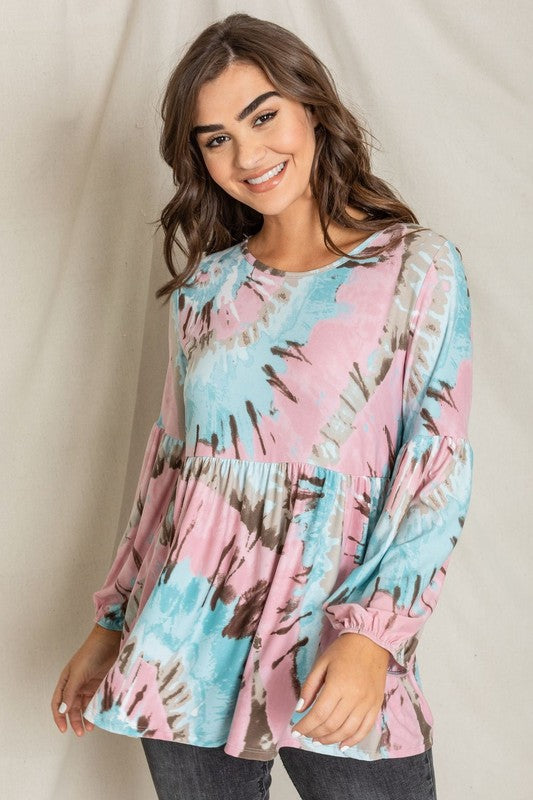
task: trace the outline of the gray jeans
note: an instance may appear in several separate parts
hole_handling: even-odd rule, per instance
[[[431,748],[420,754],[410,756],[369,761],[319,754],[290,747],[280,747],[279,754],[283,765],[302,800],[436,800],[435,775]],[[174,742],[141,737],[141,741],[159,800],[269,800],[273,760],[261,761],[231,756],[224,752],[223,746],[209,748]]]

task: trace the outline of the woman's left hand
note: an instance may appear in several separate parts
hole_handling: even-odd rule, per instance
[[[292,729],[323,744],[337,743],[350,747],[360,741],[371,731],[383,702],[387,668],[390,653],[368,637],[355,632],[349,632],[338,636],[317,660],[301,688],[300,695],[305,702],[299,714],[312,703],[318,691],[323,688],[313,707]]]

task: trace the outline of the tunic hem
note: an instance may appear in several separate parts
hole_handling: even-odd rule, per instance
[[[434,743],[433,732],[421,741],[421,745],[407,750],[402,747],[400,752],[393,754],[389,749],[388,754],[371,756],[367,751],[359,751],[365,754],[364,758],[356,754],[345,752],[324,752],[320,750],[315,750],[308,746],[300,747],[291,743],[276,745],[274,755],[270,754],[263,758],[258,758],[256,754],[265,754],[264,750],[260,748],[246,748],[237,752],[231,748],[225,751],[228,755],[238,758],[248,758],[252,760],[265,761],[271,761],[279,755],[279,750],[284,747],[290,747],[303,750],[321,755],[325,755],[337,757],[353,758],[364,761],[375,761],[385,759],[406,757],[418,755],[430,749]],[[117,731],[110,727],[82,715],[86,719],[102,730],[117,735],[122,735],[139,739],[143,738],[156,739],[161,737],[148,737],[123,730]],[[207,748],[213,748],[220,747],[226,744],[227,740],[213,744],[205,744],[188,740],[180,740],[175,743]],[[321,745],[321,747],[327,747],[333,745]],[[169,741],[167,738],[162,741]]]

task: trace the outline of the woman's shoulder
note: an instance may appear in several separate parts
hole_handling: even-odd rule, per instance
[[[428,272],[433,269],[438,273],[449,276],[451,273],[464,272],[463,256],[460,248],[453,238],[432,228],[413,223],[403,223],[399,223],[402,235],[399,246],[403,248],[403,258],[417,263],[421,272]]]
[[[223,249],[204,254],[198,266],[197,271],[202,272],[206,272],[215,268],[219,265],[222,266],[227,263],[232,263],[241,250],[241,242],[235,243]]]
[[[188,281],[180,288],[183,295],[200,292],[203,298],[208,299],[208,295],[215,295],[226,280],[230,270],[236,263],[241,251],[239,242],[223,249],[203,254]]]
[[[431,256],[432,260],[447,244],[455,247],[454,243],[449,237],[433,228],[419,223],[399,222],[397,226],[401,234],[406,249],[420,253],[424,253]],[[392,228],[396,231],[396,225]]]
[[[468,278],[461,250],[454,239],[431,228],[423,228],[413,223],[403,223],[405,244],[405,250],[402,254],[403,281],[410,285],[415,297],[420,300],[431,295],[439,286],[440,302],[444,303],[444,298],[454,296],[459,297],[470,296]]]

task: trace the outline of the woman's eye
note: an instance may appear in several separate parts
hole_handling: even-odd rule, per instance
[[[269,119],[275,117],[277,113],[277,111],[275,112],[269,112],[262,114],[256,118],[256,120],[254,122],[260,119],[266,118]]]
[[[225,138],[221,135],[216,137],[215,137],[207,142],[205,147],[212,148],[214,145],[213,143],[222,138]],[[215,145],[217,148],[219,145]]]
[[[274,112],[267,112],[260,115],[254,120],[254,128],[256,122],[263,119],[267,121],[272,118],[275,117],[278,112],[276,111]],[[219,144],[214,144],[219,140],[225,138],[222,134],[211,139],[206,143],[206,147],[214,149],[220,146]],[[263,121],[259,127],[264,124]]]

